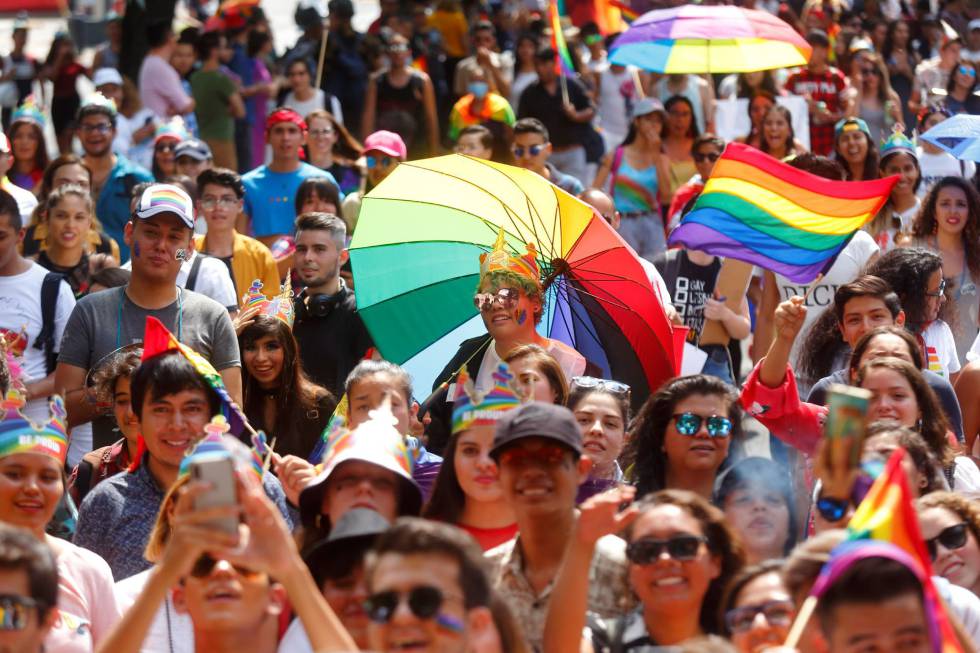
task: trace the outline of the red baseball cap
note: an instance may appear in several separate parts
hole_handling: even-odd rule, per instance
[[[399,135],[393,132],[382,130],[371,134],[365,139],[363,151],[366,153],[372,151],[378,151],[401,160],[407,160],[407,149],[405,143]]]

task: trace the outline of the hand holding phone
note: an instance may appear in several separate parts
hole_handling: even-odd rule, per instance
[[[216,454],[203,456],[192,462],[190,471],[192,479],[208,483],[211,487],[207,492],[197,497],[194,504],[195,509],[235,506],[239,504],[233,457],[227,454]],[[228,533],[238,533],[239,520],[230,516],[213,521],[214,527]]]

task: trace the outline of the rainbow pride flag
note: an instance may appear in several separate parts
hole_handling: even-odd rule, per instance
[[[797,283],[808,283],[829,269],[855,232],[875,216],[888,197],[898,177],[862,182],[831,181],[789,166],[745,144],[731,143],[717,162],[705,187],[692,209],[670,235],[669,243],[747,262],[781,274]]]
[[[552,30],[551,45],[556,54],[555,67],[555,73],[560,76],[575,77],[575,73],[574,64],[563,34],[557,0],[551,0],[549,3],[549,24]]]
[[[621,15],[622,20],[629,24],[638,18],[639,14],[630,8],[630,6],[618,0],[605,0],[610,6],[619,10]]]
[[[907,453],[900,447],[890,457],[883,472],[875,481],[848,524],[849,541],[868,540],[889,542],[908,554],[922,568],[925,605],[929,618],[933,648],[936,653],[963,653],[931,578],[933,574],[930,558],[920,531],[917,515],[913,505],[913,498],[902,462]]]

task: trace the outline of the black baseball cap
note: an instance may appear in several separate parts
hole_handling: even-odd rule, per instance
[[[521,439],[532,437],[539,437],[554,440],[570,449],[579,457],[582,453],[582,433],[572,412],[567,407],[541,402],[530,402],[506,413],[497,423],[490,455],[495,460],[504,448]]]
[[[324,579],[334,577],[346,571],[366,554],[379,536],[389,528],[389,522],[376,511],[366,508],[355,508],[345,512],[332,528],[328,536],[312,545],[304,554],[303,559],[317,582],[318,587],[322,585]]]

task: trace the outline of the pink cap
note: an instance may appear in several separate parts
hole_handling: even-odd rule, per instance
[[[388,131],[381,130],[371,134],[365,139],[363,151],[366,153],[372,151],[379,151],[390,156],[403,160],[407,159],[407,149],[405,143],[398,134]]]

